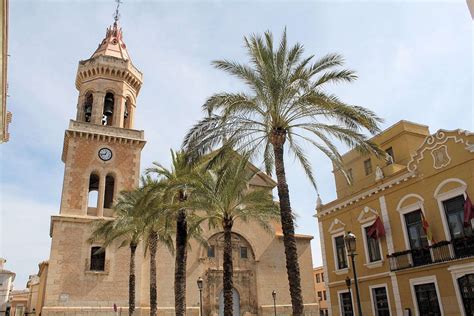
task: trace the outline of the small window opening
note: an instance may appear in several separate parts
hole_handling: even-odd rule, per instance
[[[110,208],[112,207],[114,191],[114,185],[115,181],[113,176],[111,175],[107,175],[106,177],[104,203],[104,208]]]
[[[93,98],[92,93],[88,93],[85,100],[84,107],[84,121],[87,122],[91,122],[92,112]]]
[[[111,93],[107,93],[104,100],[104,107],[103,112],[102,125],[104,125],[111,126],[113,121],[114,107],[114,95]]]
[[[97,207],[98,203],[98,198],[99,180],[99,176],[95,174],[91,174],[89,181],[88,200],[88,207]]]
[[[352,168],[349,168],[347,171],[347,176],[352,183],[354,179],[353,176],[353,172]]]
[[[393,164],[394,162],[394,155],[393,148],[391,147],[385,150],[385,151],[387,155],[386,157],[387,161],[387,165]]]
[[[125,103],[124,116],[124,128],[130,128],[130,115],[131,103],[129,98],[127,98]]]
[[[214,245],[210,245],[208,248],[208,251],[207,256],[210,258],[214,258],[215,256],[215,247]]]
[[[368,175],[372,173],[372,168],[371,159],[368,159],[364,161],[365,176],[366,175]]]
[[[90,262],[90,270],[93,271],[104,271],[105,269],[105,251],[106,250],[101,247],[92,247],[91,249]]]
[[[240,257],[243,259],[247,259],[248,257],[248,248],[246,247],[240,247]]]

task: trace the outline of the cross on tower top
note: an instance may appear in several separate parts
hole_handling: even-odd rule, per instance
[[[123,2],[120,0],[115,0],[117,4],[115,11],[114,16],[115,23],[117,23],[120,17],[119,10],[120,4]]]

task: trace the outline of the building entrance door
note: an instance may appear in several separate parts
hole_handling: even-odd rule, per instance
[[[458,282],[460,291],[462,298],[464,309],[466,315],[474,315],[474,274],[468,274],[460,278],[458,278]]]
[[[236,289],[234,288],[232,289],[233,303],[233,316],[240,316],[240,296]],[[219,298],[219,316],[223,316],[224,314],[224,293],[223,289],[220,293]]]

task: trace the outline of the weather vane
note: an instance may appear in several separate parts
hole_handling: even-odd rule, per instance
[[[118,21],[120,17],[119,10],[120,4],[123,2],[120,0],[115,0],[115,1],[117,4],[114,16],[115,23],[116,22]]]

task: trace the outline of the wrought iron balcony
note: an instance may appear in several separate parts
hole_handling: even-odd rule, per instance
[[[395,271],[414,267],[453,260],[468,257],[474,256],[474,236],[459,238],[449,241],[441,241],[425,248],[411,249],[387,255],[391,271]]]

